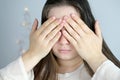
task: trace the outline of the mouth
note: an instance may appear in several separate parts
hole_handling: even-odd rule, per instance
[[[68,53],[72,50],[62,49],[58,51],[61,53]]]

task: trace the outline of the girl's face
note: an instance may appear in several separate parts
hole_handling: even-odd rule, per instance
[[[63,33],[57,43],[53,46],[52,50],[53,50],[55,56],[60,60],[70,60],[80,56],[78,54],[77,52],[70,42],[63,36]],[[74,8],[70,6],[57,6],[59,7],[55,7],[51,9],[48,15],[48,18],[52,17],[50,16],[55,16],[57,18],[61,18],[62,20],[65,15],[70,16],[71,13],[73,13],[79,16],[80,16]]]

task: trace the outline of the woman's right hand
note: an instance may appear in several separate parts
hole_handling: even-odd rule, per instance
[[[60,29],[61,30],[63,26],[63,23],[61,23],[61,19],[57,19],[54,17],[53,17],[49,19],[45,22],[43,24],[39,29],[38,26],[38,22],[36,18],[32,27],[32,29],[30,35],[30,45],[28,51],[22,56],[23,62],[25,66],[26,71],[31,71],[29,70],[33,69],[34,66],[49,53],[54,44],[57,42],[61,35]]]

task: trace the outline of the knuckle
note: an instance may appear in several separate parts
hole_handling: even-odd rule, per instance
[[[75,31],[76,30],[78,30],[78,25],[76,23],[74,26]]]
[[[76,35],[75,36],[77,40],[80,40],[80,36]]]
[[[71,35],[73,35],[74,37],[75,33],[73,30],[72,30],[70,31]]]

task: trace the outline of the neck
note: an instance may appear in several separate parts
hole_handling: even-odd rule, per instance
[[[58,68],[58,73],[63,73],[61,74],[72,72],[78,68],[82,63],[83,65],[83,61],[81,57],[77,56],[76,58],[69,60],[58,60],[59,70]]]

